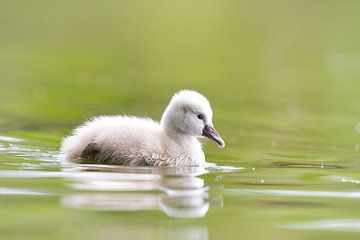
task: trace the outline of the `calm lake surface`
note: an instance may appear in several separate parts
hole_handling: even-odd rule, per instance
[[[41,1],[5,1],[0,3],[0,204],[1,212],[0,239],[308,239],[360,239],[360,27],[359,2],[355,1],[198,1],[182,1],[166,2],[156,1],[104,2],[75,0],[70,3]],[[158,120],[173,93],[184,88],[195,89],[207,96],[213,105],[215,126],[226,142],[225,149],[218,149],[211,141],[203,140],[207,161],[217,165],[205,168],[132,168],[117,166],[73,165],[62,169],[59,145],[63,137],[88,117],[105,114],[146,115]]]

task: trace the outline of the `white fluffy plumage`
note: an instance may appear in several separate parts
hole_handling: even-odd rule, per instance
[[[194,91],[188,90],[182,90],[173,96],[162,117],[160,123],[156,122],[151,119],[132,116],[103,116],[92,118],[74,130],[72,134],[64,139],[61,146],[61,151],[65,156],[65,162],[86,163],[94,163],[139,166],[180,166],[205,165],[205,156],[203,152],[198,138],[204,136],[208,137],[216,142],[220,147],[224,147],[224,142],[213,127],[212,120],[212,111],[208,100],[202,95]]]

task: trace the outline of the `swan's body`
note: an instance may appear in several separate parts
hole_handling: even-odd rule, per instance
[[[154,166],[180,166],[201,165],[205,164],[205,156],[202,150],[200,142],[197,138],[203,135],[210,137],[217,142],[219,146],[223,147],[224,143],[212,126],[211,120],[212,116],[210,105],[205,97],[193,91],[185,90],[175,94],[163,115],[160,123],[147,118],[141,118],[130,116],[103,116],[94,118],[88,121],[83,125],[74,130],[72,135],[64,139],[61,150],[65,157],[66,161],[81,163],[94,163],[124,165],[141,166],[149,165]],[[203,119],[200,119],[200,114]]]

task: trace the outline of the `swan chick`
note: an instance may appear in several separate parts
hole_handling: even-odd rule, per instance
[[[75,129],[72,134],[64,139],[61,145],[61,152],[65,157],[63,161],[77,163],[92,163],[137,166],[181,166],[206,165],[205,156],[198,138],[206,137],[212,140],[221,148],[225,147],[225,143],[215,129],[212,122],[212,110],[209,102],[206,97],[197,92],[190,90],[183,90],[176,93],[170,101],[163,114],[159,123],[149,118],[122,115],[94,117]]]

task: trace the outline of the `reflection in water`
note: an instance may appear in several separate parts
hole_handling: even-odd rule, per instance
[[[191,221],[166,221],[156,222],[156,220],[144,223],[135,222],[130,220],[122,222],[119,224],[105,224],[95,229],[82,229],[85,233],[78,239],[114,239],[137,240],[141,239],[154,240],[164,239],[165,240],[209,240],[209,235],[208,226],[203,223],[195,223]]]
[[[65,175],[72,182],[67,184],[73,189],[80,190],[95,191],[93,192],[66,194],[62,198],[62,204],[67,207],[81,209],[88,209],[108,211],[139,211],[161,209],[166,215],[177,218],[200,218],[205,216],[208,211],[210,198],[208,192],[208,187],[204,185],[204,180],[196,177],[207,172],[205,168],[201,167],[161,168],[155,168],[100,165],[79,165],[75,164],[63,169],[69,174]],[[214,196],[216,205],[222,206],[222,197]],[[89,174],[84,176],[83,172]]]
[[[218,175],[215,179],[216,185],[205,186],[204,180],[198,176],[208,173],[236,172],[243,169],[229,166],[217,166],[213,164],[206,167],[154,168],[140,167],[142,168],[102,165],[65,165],[62,171],[57,171],[62,157],[58,152],[51,149],[27,146],[22,146],[16,143],[0,141],[0,156],[6,156],[0,165],[12,168],[0,171],[0,179],[15,179],[25,183],[24,179],[29,179],[33,182],[43,181],[42,179],[55,178],[60,180],[56,183],[64,183],[71,188],[64,191],[59,191],[47,189],[30,189],[28,185],[24,188],[0,188],[0,195],[35,195],[35,199],[40,199],[40,196],[52,196],[60,198],[62,206],[75,209],[85,209],[103,211],[142,211],[137,214],[136,221],[132,220],[126,221],[119,220],[114,224],[104,224],[95,231],[83,231],[98,238],[113,238],[113,233],[123,236],[131,236],[127,239],[141,239],[148,235],[151,240],[153,235],[158,239],[201,239],[205,240],[209,238],[208,227],[204,222],[185,221],[169,218],[164,221],[142,221],[142,217],[152,214],[144,212],[158,210],[173,218],[203,218],[207,213],[210,206],[223,206],[223,186],[219,184],[222,178]],[[126,218],[126,213],[119,213],[122,217]],[[77,226],[76,231],[82,228]],[[18,159],[22,161],[13,161]]]
[[[94,210],[113,211],[135,211],[156,209],[158,206],[159,197],[157,195],[143,194],[117,194],[105,193],[79,193],[77,194],[70,194],[63,197],[62,202],[64,206],[73,208],[88,209]]]
[[[163,228],[161,232],[160,230],[160,235],[161,237],[159,239],[183,240],[195,239],[198,240],[207,240],[208,238],[208,230],[207,226],[201,225],[186,225],[184,226],[173,226],[169,228]]]

